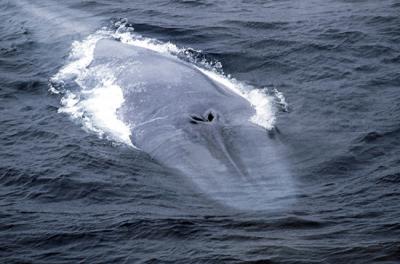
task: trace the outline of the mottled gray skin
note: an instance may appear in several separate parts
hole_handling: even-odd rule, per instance
[[[280,209],[288,205],[292,191],[292,182],[289,176],[284,156],[285,150],[282,144],[275,138],[271,138],[265,129],[250,122],[250,117],[254,115],[255,111],[247,100],[212,80],[194,66],[169,55],[162,54],[146,49],[128,45],[112,40],[100,40],[96,46],[94,60],[91,66],[106,65],[115,71],[116,82],[123,90],[125,102],[119,111],[122,119],[131,125],[132,131],[131,142],[163,165],[179,171],[190,179],[204,193],[221,204],[240,209],[257,209],[261,210]]]

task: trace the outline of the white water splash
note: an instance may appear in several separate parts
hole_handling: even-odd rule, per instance
[[[106,65],[94,67],[88,67],[93,60],[95,47],[98,41],[105,38],[117,39],[123,43],[134,46],[140,47],[179,58],[184,58],[195,64],[197,68],[211,79],[223,85],[232,91],[246,99],[255,109],[255,115],[251,117],[250,121],[267,129],[273,128],[275,121],[275,111],[272,103],[273,99],[262,89],[257,89],[252,86],[244,84],[234,79],[224,75],[219,62],[209,62],[205,60],[198,61],[193,56],[193,49],[179,48],[170,42],[164,43],[154,39],[146,38],[132,32],[131,28],[125,26],[126,21],[122,21],[115,24],[118,28],[114,30],[103,28],[81,41],[75,41],[72,46],[67,64],[58,71],[51,79],[50,92],[62,94],[61,105],[59,112],[67,113],[74,119],[80,121],[85,129],[94,132],[100,136],[133,146],[130,139],[131,133],[130,127],[122,121],[118,114],[118,110],[124,102],[122,89],[115,83],[114,72],[122,69],[114,69]],[[72,83],[80,89],[67,89],[66,85]]]
[[[273,89],[274,94],[277,99],[277,103],[282,107],[283,111],[287,112],[289,111],[288,104],[286,101],[286,100],[283,94],[275,88],[274,87],[274,91]]]
[[[63,94],[61,101],[61,106],[57,112],[68,113],[72,118],[80,121],[85,129],[96,133],[101,137],[105,136],[113,140],[133,146],[130,139],[130,130],[129,126],[122,122],[118,115],[118,110],[124,102],[122,90],[119,86],[115,84],[115,79],[113,73],[113,69],[106,66],[88,67],[93,60],[94,51],[97,43],[101,39],[110,37],[110,32],[104,29],[98,31],[94,34],[90,35],[83,41],[76,41],[72,44],[72,48],[69,57],[69,62],[57,73],[51,79],[50,91]],[[69,82],[73,82],[81,88],[77,90],[65,90],[65,84]]]

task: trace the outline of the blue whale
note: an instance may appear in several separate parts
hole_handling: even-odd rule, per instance
[[[93,60],[89,67],[105,66],[113,70],[116,84],[123,90],[124,102],[118,111],[121,119],[131,126],[131,142],[159,163],[176,170],[189,179],[199,191],[222,205],[243,210],[279,210],[290,205],[293,192],[293,183],[286,160],[286,150],[278,136],[273,137],[262,127],[250,121],[256,110],[246,98],[211,78],[202,70],[193,64],[183,61],[173,56],[137,46],[124,44],[114,39],[102,39],[96,44]]]

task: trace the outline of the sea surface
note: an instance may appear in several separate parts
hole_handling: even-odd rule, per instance
[[[0,0],[0,263],[305,263],[400,263],[400,2],[395,0],[308,0],[300,1],[278,0],[148,0],[34,1]],[[119,103],[105,104],[113,98],[105,89],[103,96],[84,98],[76,82],[67,83],[65,75],[74,74],[78,76],[90,61],[90,41],[99,36],[143,43],[214,71],[222,78],[264,93],[274,110],[265,114],[274,116],[272,126],[280,130],[280,139],[287,149],[287,161],[294,184],[295,202],[279,211],[259,210],[237,210],[218,205],[173,170],[164,166],[139,149],[129,144],[129,137],[115,115],[108,116],[103,110],[115,111]]]

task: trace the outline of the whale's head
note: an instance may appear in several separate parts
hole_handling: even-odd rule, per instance
[[[279,130],[275,128],[268,130],[250,121],[251,105],[243,101],[241,106],[237,105],[237,101],[233,100],[227,104],[219,106],[214,104],[212,108],[203,107],[199,110],[185,113],[171,120],[157,120],[150,126],[144,128],[147,140],[140,140],[140,147],[161,163],[169,167],[176,169],[189,179],[200,192],[205,194],[222,205],[241,210],[252,210],[275,211],[285,209],[293,202],[294,186],[286,158],[287,151]],[[235,113],[241,109],[241,115]],[[231,110],[232,104],[236,104]]]
[[[292,200],[293,190],[293,183],[287,163],[285,146],[276,130],[269,130],[255,123],[254,118],[257,111],[245,95],[236,92],[226,85],[192,64],[181,61],[173,57],[139,47],[121,44],[120,42],[109,40],[100,40],[96,46],[94,60],[90,66],[93,69],[102,69],[106,66],[108,70],[114,72],[115,85],[122,89],[124,101],[118,112],[124,121],[131,126],[131,140],[134,145],[151,156],[155,160],[165,166],[176,170],[189,179],[198,190],[221,204],[231,207],[241,209],[279,210],[288,206]]]

